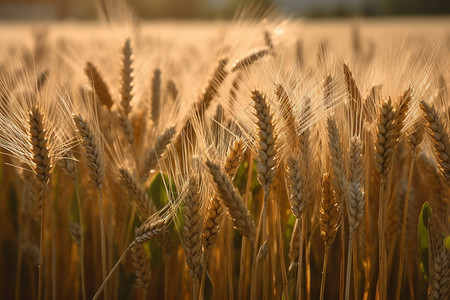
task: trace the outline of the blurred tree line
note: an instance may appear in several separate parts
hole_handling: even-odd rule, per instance
[[[131,6],[139,17],[143,19],[152,19],[167,18],[176,19],[199,18],[232,18],[237,8],[251,3],[260,7],[279,7],[291,16],[328,17],[350,16],[356,14],[365,16],[388,15],[417,15],[450,14],[450,0],[324,0],[320,1],[310,0],[124,0]],[[95,5],[93,0],[0,0],[0,8],[7,6],[19,9],[31,9],[40,5],[53,7],[57,18],[63,19],[68,18],[91,19],[96,17]],[[297,1],[302,1],[302,9],[294,9],[299,7]]]

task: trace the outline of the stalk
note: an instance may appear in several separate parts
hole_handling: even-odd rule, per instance
[[[385,300],[385,291],[383,274],[384,272],[384,215],[384,191],[386,183],[386,176],[381,175],[380,189],[379,194],[379,230],[378,234],[379,238],[379,272],[378,277],[379,284],[378,289],[379,287],[379,296],[381,300]]]
[[[44,233],[45,223],[44,225],[45,217],[45,204],[46,200],[45,193],[44,191],[44,195],[42,198],[41,218],[40,231],[40,258],[39,267],[38,288],[38,300],[42,300],[43,286],[44,269],[45,263],[45,238]]]
[[[403,211],[402,230],[401,237],[400,252],[400,256],[399,269],[397,286],[396,293],[396,299],[399,300],[400,298],[402,283],[402,279],[404,263],[404,252],[405,248],[406,230],[406,225],[408,210],[408,206],[410,195],[410,191],[412,183],[412,178],[414,166],[415,158],[415,152],[413,149],[408,173],[408,182]]]
[[[101,251],[102,269],[103,279],[106,284],[107,269],[106,264],[106,242],[104,226],[103,205],[103,198],[102,193],[99,189],[99,198],[98,196],[99,201],[100,217],[99,215],[100,220],[101,240]],[[105,299],[108,299],[108,295],[107,290],[106,288],[104,293]]]
[[[93,300],[97,299],[101,293],[105,286],[107,282],[110,278],[114,272],[118,267],[125,256],[131,248],[131,247],[135,246],[132,244],[134,243],[130,244],[122,254],[114,266],[110,271],[108,275],[106,276],[101,285],[92,299]]]
[[[325,252],[323,266],[321,283],[320,292],[320,300],[323,300],[324,298],[324,291],[326,279],[327,265],[329,253],[330,247],[328,244],[325,249]]]
[[[285,297],[289,296],[288,284],[287,275],[285,267],[286,266],[284,256],[284,250],[282,237],[281,218],[279,209],[278,205],[278,201],[275,206],[276,212],[277,233],[278,237],[278,245],[279,249],[278,249],[280,257],[281,272]]]
[[[299,232],[300,236],[299,253],[298,260],[297,281],[297,299],[301,300],[302,296],[302,288],[301,290],[302,283],[302,272],[303,252],[304,239],[305,225],[305,219],[304,214],[303,212],[301,219],[302,224],[301,225]]]
[[[239,299],[245,299],[246,297],[246,292],[244,289],[244,278],[245,264],[245,260],[247,244],[246,238],[242,237],[241,251],[240,260],[239,283],[239,289],[238,296],[239,294]],[[252,177],[253,159],[253,153],[250,154],[249,165],[249,170],[248,168],[246,187],[246,192],[244,198],[244,205],[246,205],[247,207],[248,199],[248,198],[250,194],[250,190]]]
[[[351,228],[349,234],[348,254],[347,259],[346,276],[345,295],[345,299],[348,300],[350,299],[350,295],[351,275],[353,253],[353,249],[354,237],[355,229]],[[355,299],[357,295],[355,293],[354,297]]]
[[[77,202],[79,215],[80,231],[80,250],[79,248],[80,254],[80,270],[81,274],[82,296],[82,300],[86,300],[85,276],[84,261],[84,242],[85,244],[84,237],[83,229],[84,219],[82,209],[80,196],[79,191],[79,183],[78,178],[75,183],[76,200]]]

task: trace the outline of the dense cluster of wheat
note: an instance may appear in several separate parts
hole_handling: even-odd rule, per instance
[[[61,39],[50,41],[51,30],[36,30],[33,47],[11,45],[11,52],[1,57],[0,74],[1,217],[1,265],[0,296],[19,299],[83,299],[102,297],[109,299],[357,299],[449,299],[450,269],[449,255],[450,105],[447,84],[450,80],[450,45],[421,38],[405,38],[401,41],[371,39],[354,24],[348,45],[334,45],[333,41],[302,37],[297,24],[272,15],[263,20],[236,21],[212,35],[198,29],[196,40],[145,36],[134,26],[98,40]]]

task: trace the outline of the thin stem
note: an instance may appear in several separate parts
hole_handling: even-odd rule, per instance
[[[344,287],[345,281],[344,283],[345,265],[345,222],[343,221],[341,226],[342,226],[340,242],[341,248],[341,256],[342,258],[340,264],[340,284],[339,295],[339,299],[344,299],[344,293],[345,285]]]
[[[378,277],[379,285],[378,283],[379,292],[379,296],[381,300],[385,299],[384,284],[383,276],[384,276],[384,238],[384,191],[386,183],[386,176],[381,175],[380,189],[379,194],[379,230],[378,234],[379,238],[379,272]]]
[[[284,250],[282,236],[281,216],[280,215],[279,206],[278,208],[279,203],[277,201],[275,206],[276,212],[277,233],[278,239],[278,245],[279,249],[278,249],[280,257],[281,273],[282,277],[284,294],[286,299],[289,296],[288,283],[286,270],[285,265],[286,267],[284,256]]]
[[[350,293],[351,277],[352,261],[353,255],[352,257],[353,250],[354,236],[355,228],[350,228],[349,236],[348,251],[347,261],[346,274],[345,296],[345,299],[348,300],[350,299]],[[354,295],[355,299],[356,295]]]
[[[396,293],[396,299],[399,300],[400,298],[402,283],[402,279],[404,263],[404,252],[405,248],[406,230],[406,226],[408,211],[408,206],[410,195],[410,191],[412,183],[412,178],[415,159],[415,151],[413,150],[411,155],[411,159],[409,168],[408,181],[407,189],[405,199],[403,211],[402,230],[401,236],[400,253],[399,269],[397,286]]]
[[[203,256],[202,272],[201,276],[200,287],[200,299],[202,300],[204,297],[204,292],[203,294],[204,289],[204,285],[206,273],[206,268],[208,256],[208,252],[206,252]]]
[[[38,289],[38,300],[42,300],[43,286],[44,269],[45,263],[45,238],[44,234],[45,226],[44,220],[45,222],[45,192],[44,190],[44,195],[42,198],[41,216],[40,233],[40,257],[39,268]]]
[[[300,233],[299,246],[298,266],[297,275],[297,299],[302,299],[302,288],[301,290],[302,284],[302,273],[303,267],[302,269],[303,257],[303,252],[305,225],[305,219],[304,214],[302,214],[301,219],[301,225],[297,225],[300,226],[299,235]]]
[[[100,213],[99,217],[100,219],[101,239],[101,252],[102,268],[103,280],[105,281],[107,275],[106,258],[106,242],[104,225],[103,208],[102,193],[99,189],[99,207]],[[104,295],[105,295],[105,299],[108,299],[108,294],[106,288]]]
[[[258,262],[257,258],[258,248],[257,246],[259,242],[259,237],[261,232],[262,222],[261,222],[263,215],[264,209],[261,209],[255,240],[253,246],[252,271],[251,286],[250,299],[252,300],[256,299],[256,292],[257,272],[259,263]]]
[[[232,250],[230,234],[231,233],[229,223],[227,218],[224,223],[224,227],[226,231],[225,233],[225,237],[226,253],[228,262],[227,265],[228,286],[228,292],[229,294],[228,299],[233,299],[233,270],[232,266],[233,266],[232,254]]]
[[[307,300],[310,300],[311,275],[310,274],[310,257],[312,246],[312,240],[315,232],[318,227],[317,225],[311,229],[308,240],[307,239],[307,244],[305,256],[306,276],[306,295]]]
[[[131,243],[125,250],[120,257],[114,266],[106,277],[103,281],[101,285],[98,289],[96,293],[92,299],[93,300],[97,299],[101,293],[105,286],[107,282],[110,278],[114,272],[120,264],[120,263],[125,256],[132,247],[135,246],[134,243]]]
[[[239,292],[238,290],[239,299],[245,299],[247,296],[246,290],[243,288],[247,286],[244,283],[245,262],[247,243],[247,242],[246,238],[242,237],[241,251],[240,258],[239,281]],[[249,167],[247,175],[246,188],[246,192],[244,198],[244,205],[247,206],[248,200],[250,193],[251,182],[252,178],[253,160],[253,155],[251,152],[248,167]]]
[[[354,294],[354,298],[358,299],[359,293],[359,284],[358,280],[359,276],[357,265],[358,261],[357,249],[358,250],[357,246],[357,242],[353,242],[353,264],[352,262],[353,268],[353,274]],[[355,231],[355,235],[360,233],[356,233],[356,229]],[[354,237],[354,241],[358,239]]]
[[[82,300],[86,300],[85,276],[84,259],[84,248],[85,244],[84,235],[84,220],[79,191],[79,183],[78,179],[76,179],[75,184],[75,190],[76,198],[78,209],[79,216],[80,234],[80,246],[79,250],[80,262],[81,281],[82,291]]]
[[[323,300],[324,298],[324,292],[326,279],[327,267],[328,258],[329,254],[330,247],[331,246],[327,245],[325,247],[325,252],[323,266],[321,283],[320,292],[320,300]]]

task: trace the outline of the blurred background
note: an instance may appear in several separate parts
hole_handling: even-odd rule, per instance
[[[126,0],[141,19],[195,19],[232,18],[236,8],[250,3],[254,3],[263,7],[268,6],[276,7],[291,17],[308,17],[312,18],[329,17],[368,16],[411,15],[427,15],[450,14],[450,0]],[[83,19],[93,19],[96,15],[96,1],[90,0],[0,0],[0,20]]]

